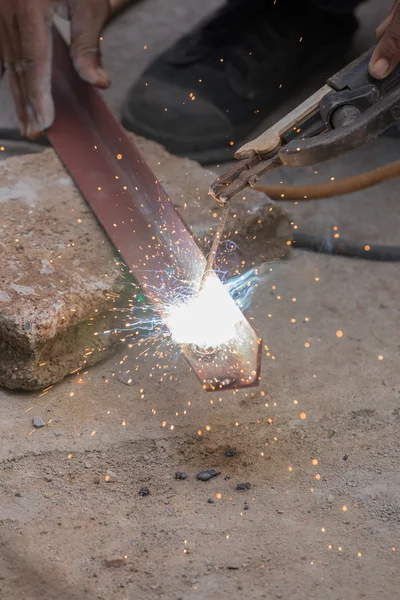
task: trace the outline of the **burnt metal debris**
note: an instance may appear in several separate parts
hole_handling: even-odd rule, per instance
[[[217,471],[213,469],[212,470],[208,470],[200,472],[197,475],[197,479],[201,481],[207,481],[211,479],[220,475],[220,472]]]

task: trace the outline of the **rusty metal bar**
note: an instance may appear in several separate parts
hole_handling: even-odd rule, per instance
[[[139,283],[149,301],[163,318],[163,308],[175,300],[177,292],[192,295],[198,291],[206,266],[206,260],[196,243],[193,236],[159,182],[142,157],[131,139],[114,116],[98,91],[80,79],[73,68],[67,46],[58,32],[54,29],[53,92],[56,114],[55,122],[47,133],[53,146],[120,255]],[[240,312],[237,336],[205,356],[201,350],[188,345],[182,346],[182,350],[205,390],[228,389],[257,385],[259,381],[261,342],[250,325]],[[228,292],[224,289],[224,303],[234,303]]]

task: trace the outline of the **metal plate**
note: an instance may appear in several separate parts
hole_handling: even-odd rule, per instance
[[[54,29],[53,92],[56,114],[55,122],[48,132],[50,141],[125,263],[134,274],[147,298],[163,319],[178,298],[193,298],[198,291],[207,261],[196,243],[193,236],[157,179],[143,159],[135,145],[115,117],[97,90],[80,79],[72,66],[67,45]],[[230,310],[236,309],[237,321],[234,325],[238,335],[215,349],[214,355],[207,360],[190,344],[182,344],[182,351],[205,389],[209,390],[238,388],[258,384],[260,368],[261,342],[253,329],[236,306],[223,284],[218,279],[216,297]]]

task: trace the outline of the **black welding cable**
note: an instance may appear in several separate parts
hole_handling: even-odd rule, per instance
[[[265,193],[271,198],[281,201],[295,200],[299,201],[322,200],[365,189],[387,180],[400,176],[400,160],[393,163],[380,167],[368,172],[359,174],[349,178],[337,181],[302,186],[282,185],[257,185],[254,189]],[[363,244],[359,244],[343,240],[326,240],[317,236],[295,232],[292,242],[293,247],[318,252],[377,261],[390,261],[395,262],[400,261],[400,246],[394,246]]]
[[[292,247],[315,252],[348,257],[375,261],[396,262],[400,262],[400,246],[394,246],[375,244],[363,244],[355,243],[344,240],[334,240],[304,233],[295,232],[292,241]]]
[[[27,145],[37,145],[46,147],[50,147],[51,145],[48,139],[45,135],[41,135],[38,139],[34,140],[34,141],[22,136],[18,129],[10,128],[0,128],[0,140],[23,143]]]

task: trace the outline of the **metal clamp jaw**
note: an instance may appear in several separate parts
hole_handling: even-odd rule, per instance
[[[270,170],[281,165],[290,166],[308,166],[331,159],[356,148],[375,138],[398,121],[400,117],[400,66],[395,69],[389,77],[381,81],[372,79],[368,72],[368,66],[373,47],[328,80],[326,85],[319,90],[275,125],[253,141],[246,144],[234,154],[240,160],[232,169],[217,179],[210,189],[211,195],[223,205],[247,186],[255,185],[260,177]]]

